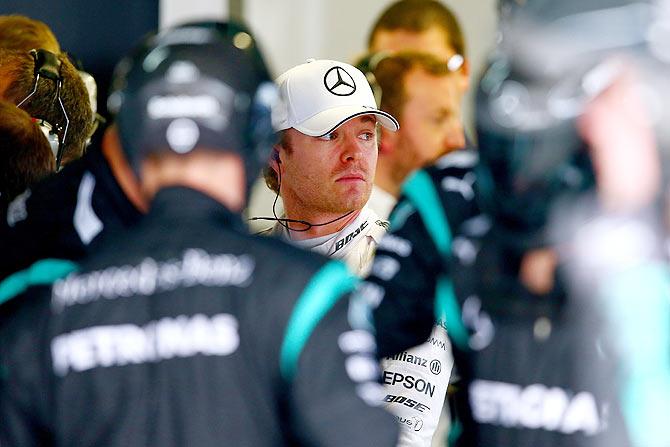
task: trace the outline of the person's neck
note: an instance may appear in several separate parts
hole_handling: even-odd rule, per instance
[[[120,140],[115,126],[111,126],[106,130],[101,143],[101,151],[107,162],[111,171],[119,186],[128,199],[140,212],[145,213],[148,211],[148,203],[142,195],[140,186],[136,176],[128,164],[126,159],[122,152]]]
[[[400,196],[402,185],[412,171],[402,166],[397,166],[388,159],[379,157],[376,169],[374,184],[378,187],[390,194],[396,198]]]
[[[305,231],[293,231],[303,229],[305,225],[298,223],[285,222],[289,228],[290,238],[293,240],[305,240],[325,236],[336,233],[340,231],[356,219],[360,214],[361,210],[357,210],[346,216],[327,225],[313,226]],[[307,212],[297,209],[293,206],[284,202],[285,218],[305,221],[314,224],[319,224],[331,221],[344,215],[347,213],[339,213]]]
[[[238,156],[232,154],[202,150],[197,150],[185,156],[170,155],[154,159],[145,159],[142,164],[142,193],[150,201],[160,189],[175,186],[187,187],[201,192],[216,200],[233,212],[240,212],[244,206],[246,197],[245,184],[245,174],[243,162]]]

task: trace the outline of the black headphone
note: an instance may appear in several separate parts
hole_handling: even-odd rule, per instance
[[[61,72],[61,67],[62,63],[56,54],[44,49],[32,49],[30,53],[34,61],[34,82],[32,92],[17,104],[18,109],[25,104],[36,92],[39,84],[40,78],[44,77],[50,80],[56,84],[56,92],[52,102],[58,101],[65,123],[64,127],[62,124],[54,125],[41,118],[34,118],[49,142],[56,161],[56,169],[59,171],[63,153],[63,149],[69,126],[69,118],[65,109],[60,95],[63,79]]]

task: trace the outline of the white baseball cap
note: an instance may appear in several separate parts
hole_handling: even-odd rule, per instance
[[[316,137],[328,134],[347,121],[361,115],[376,115],[378,122],[392,132],[399,129],[399,123],[393,116],[377,108],[372,90],[365,76],[361,71],[349,64],[331,60],[311,60],[286,71],[276,79],[281,100],[277,110],[273,110],[273,126],[276,131],[294,128],[304,134]]]

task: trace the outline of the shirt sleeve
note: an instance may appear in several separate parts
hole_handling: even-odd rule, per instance
[[[296,302],[286,328],[280,354],[280,370],[286,389],[285,403],[288,409],[290,430],[294,443],[301,445],[340,446],[396,446],[397,427],[392,416],[381,408],[383,393],[380,383],[380,370],[375,354],[375,340],[370,331],[369,312],[364,301],[349,296],[357,281],[340,261],[330,261],[313,276]]]
[[[326,446],[396,446],[398,429],[394,418],[381,408],[383,390],[379,383],[380,371],[375,355],[375,344],[373,334],[362,328],[354,328],[349,321],[349,315],[355,306],[351,304],[349,298],[340,300],[322,320],[312,334],[300,357],[297,373],[292,384],[290,396],[290,405],[297,433],[302,437],[300,444]]]

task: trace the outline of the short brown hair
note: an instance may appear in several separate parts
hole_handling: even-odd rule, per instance
[[[0,201],[9,201],[28,187],[55,171],[55,160],[48,142],[42,131],[26,112],[18,108],[12,103],[0,100]]]
[[[454,14],[443,4],[439,1],[433,0],[399,0],[383,12],[373,27],[368,38],[368,48],[371,48],[377,33],[382,30],[396,30],[400,29],[415,32],[422,32],[436,26],[444,32],[447,40],[447,44],[465,58],[465,44],[461,28]]]
[[[55,36],[51,30],[44,22],[21,15],[0,15],[0,48],[4,48],[25,51],[42,48],[57,54],[61,52],[60,46]]]
[[[57,56],[61,63],[60,73],[63,79],[60,96],[69,119],[69,125],[67,135],[63,147],[63,161],[67,162],[80,157],[83,153],[86,142],[90,136],[93,123],[92,114],[87,90],[76,69],[65,54],[61,53]],[[31,54],[25,51],[9,50],[0,48],[0,77],[6,81],[7,86],[0,94],[2,99],[18,104],[30,95],[35,85],[35,60]],[[56,96],[56,83],[48,79],[40,78],[35,94],[20,107],[33,117],[45,120],[53,126],[64,125],[64,117]]]
[[[372,66],[368,66],[369,73],[367,77],[371,81],[373,89],[381,92],[381,101],[379,105],[380,109],[401,120],[404,106],[407,100],[405,81],[407,74],[414,69],[420,69],[429,74],[436,76],[444,76],[452,74],[446,62],[440,60],[432,54],[415,51],[404,51],[391,54],[377,53],[378,58]],[[374,60],[376,56],[365,59]]]
[[[265,182],[269,189],[278,194],[279,192],[279,183],[278,176],[274,169],[270,166],[268,160],[268,164],[263,170],[263,174]],[[275,146],[282,146],[289,154],[293,150],[289,139],[288,134],[284,129],[278,133],[278,142]],[[271,157],[274,157],[277,149],[273,148]]]

